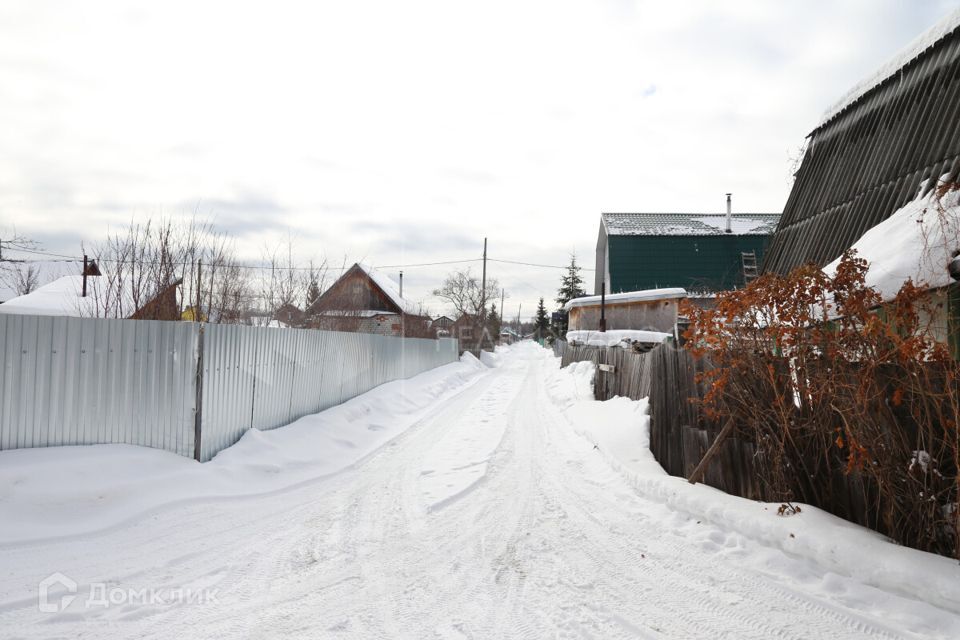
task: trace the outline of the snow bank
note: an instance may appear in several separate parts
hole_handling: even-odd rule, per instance
[[[866,232],[851,247],[870,264],[865,283],[880,292],[884,300],[892,299],[908,278],[932,288],[947,286],[953,282],[948,271],[948,265],[960,248],[960,192],[954,191],[944,196],[938,204],[934,190],[926,198],[918,197]],[[828,275],[834,275],[840,258],[823,268]]]
[[[499,355],[495,353],[487,351],[480,351],[480,362],[484,365],[490,368],[496,368],[501,366],[501,359]]]
[[[285,427],[268,431],[248,430],[237,444],[221,452],[205,465],[165,451],[126,445],[103,445],[22,449],[0,452],[0,544],[66,537],[107,529],[171,504],[217,498],[255,495],[280,490],[344,470],[393,439],[435,409],[437,404],[471,386],[489,370],[467,353],[460,361],[431,370],[410,379],[390,382],[329,410],[302,418]]]
[[[593,443],[610,464],[629,480],[636,490],[670,508],[795,556],[802,557],[832,573],[846,576],[880,589],[918,599],[951,611],[960,612],[960,565],[948,558],[899,546],[877,533],[831,515],[819,509],[804,504],[800,514],[786,517],[776,515],[779,504],[756,502],[729,495],[706,485],[691,485],[685,479],[669,476],[657,462],[649,448],[649,420],[647,400],[634,401],[619,397],[600,403],[583,393],[584,370],[572,365],[565,369],[556,369],[547,388],[575,431]]]
[[[660,343],[670,338],[672,334],[654,331],[630,330],[610,330],[605,332],[593,331],[568,331],[565,337],[569,343],[577,343],[592,346],[609,347],[618,345],[622,343],[642,342],[647,343]]]

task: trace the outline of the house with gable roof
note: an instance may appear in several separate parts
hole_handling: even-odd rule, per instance
[[[385,274],[361,263],[355,263],[305,311],[307,326],[320,329],[395,336],[422,337],[435,337],[430,330],[430,318],[422,314],[418,306],[402,296],[397,284]]]
[[[599,295],[604,287],[607,294],[667,288],[681,288],[693,295],[731,289],[741,286],[753,275],[780,217],[777,213],[729,213],[602,213],[596,252],[595,294]]]

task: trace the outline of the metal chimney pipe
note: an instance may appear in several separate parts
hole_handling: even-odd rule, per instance
[[[399,294],[402,299],[403,296],[403,271],[399,271]]]
[[[726,227],[725,229],[726,233],[732,233],[732,206],[731,193],[726,193]]]

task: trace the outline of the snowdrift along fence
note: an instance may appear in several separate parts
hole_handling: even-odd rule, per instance
[[[0,450],[34,447],[107,443],[125,443],[163,449],[204,461],[238,440],[248,428],[271,429],[353,398],[385,382],[406,378],[458,359],[457,341],[448,339],[435,340],[325,331],[151,321],[9,315],[0,316]]]
[[[614,366],[612,373],[597,369],[594,381],[594,391],[597,401],[619,396],[633,399],[648,398],[650,410],[650,448],[655,458],[670,475],[688,478],[722,430],[722,425],[701,413],[699,402],[707,392],[706,382],[697,382],[697,374],[711,365],[704,359],[697,359],[687,350],[666,343],[646,353],[635,353],[619,347],[604,348],[568,345],[562,354],[561,367],[580,360]],[[832,473],[809,479],[811,491],[798,487],[796,494],[801,501],[812,504],[847,520],[889,535],[878,504],[876,487],[862,474],[834,469]],[[731,494],[755,500],[781,502],[763,477],[756,445],[735,432],[721,444],[717,454],[708,467],[702,482]],[[756,401],[770,403],[773,399],[757,397]],[[778,375],[789,375],[785,370]]]
[[[655,458],[669,474],[688,478],[710,446],[722,427],[701,414],[697,401],[706,391],[694,380],[703,365],[683,349],[669,343],[659,346],[648,352],[640,353],[618,347],[567,346],[561,358],[561,367],[574,362],[589,361],[595,364],[612,366],[612,371],[604,371],[598,365],[594,379],[594,395],[597,400],[606,400],[618,396],[637,400],[648,397],[651,415],[650,446]],[[715,462],[708,468],[704,483],[732,494],[753,499],[761,499],[761,493],[752,463],[754,452],[752,444],[732,436],[725,441]]]

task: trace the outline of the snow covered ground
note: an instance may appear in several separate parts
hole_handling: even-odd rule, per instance
[[[622,399],[592,402],[588,368],[579,364],[560,371],[556,358],[533,344],[519,344],[479,363],[472,359],[377,389],[344,405],[272,432],[255,432],[204,466],[165,453],[118,446],[0,452],[0,637],[175,637],[486,638],[519,637],[763,638],[960,637],[960,569],[954,561],[896,547],[876,535],[810,508],[784,519],[769,505],[744,501],[664,475],[648,451],[646,404]],[[57,572],[43,604],[60,611],[38,610],[38,584]]]

